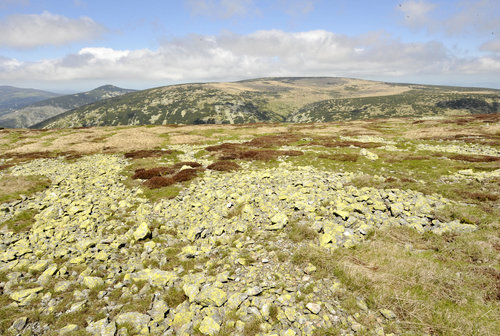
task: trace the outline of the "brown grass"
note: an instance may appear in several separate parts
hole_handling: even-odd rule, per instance
[[[347,162],[355,162],[358,160],[359,156],[358,154],[349,154],[339,153],[341,154],[336,154],[332,155],[322,154],[318,156],[318,158],[327,159],[336,161]]]
[[[222,160],[232,160],[236,159],[249,160],[259,160],[264,161],[273,160],[280,156],[298,156],[303,155],[303,151],[291,150],[284,151],[282,150],[277,150],[265,149],[267,150],[249,149],[245,144],[223,143],[223,144],[212,146],[206,147],[205,149],[210,152],[220,152],[219,159]],[[265,140],[262,146],[267,146]]]
[[[132,179],[149,179],[153,177],[158,176],[167,175],[175,173],[176,169],[172,167],[154,167],[156,168],[146,169],[137,169],[132,177]]]
[[[237,170],[241,168],[237,163],[229,161],[218,161],[214,163],[213,163],[208,166],[207,165],[207,169],[219,171],[232,171]]]
[[[465,190],[461,190],[460,193],[465,198],[477,200],[482,202],[491,201],[497,201],[500,197],[496,194],[485,192],[472,192]]]
[[[173,176],[173,180],[176,182],[180,182],[187,181],[194,179],[196,177],[199,170],[197,169],[184,169],[180,171]]]
[[[11,152],[0,155],[0,158],[5,159],[14,159],[17,163],[37,159],[48,158],[52,158],[60,156],[65,156],[68,158],[81,158],[82,154],[75,152],[71,151],[63,152],[52,152],[45,151],[41,152],[19,152],[21,153]]]
[[[160,157],[164,155],[170,154],[174,151],[170,150],[136,150],[138,151],[133,151],[125,153],[124,155],[126,158],[137,159],[152,157]]]
[[[155,189],[164,187],[169,186],[175,183],[174,179],[170,177],[156,176],[155,176],[144,182],[145,186],[151,189]]]
[[[250,147],[265,148],[277,147],[290,144],[299,140],[301,136],[294,134],[289,134],[285,133],[283,134],[263,136],[255,138],[248,142],[246,142],[243,144]]]
[[[471,162],[493,162],[500,161],[500,157],[481,155],[469,155],[457,154],[455,155],[448,155],[448,158],[453,160],[457,160]]]
[[[211,152],[222,151],[224,152],[240,150],[241,146],[240,144],[230,143],[223,143],[219,145],[210,146],[206,147],[205,150]]]
[[[12,164],[6,164],[4,165],[0,165],[0,171],[5,170],[9,168],[15,166]]]
[[[259,160],[266,161],[275,159],[280,156],[299,156],[304,154],[300,151],[290,151],[268,150],[247,150],[249,151],[244,151],[237,154],[239,159],[248,160]]]

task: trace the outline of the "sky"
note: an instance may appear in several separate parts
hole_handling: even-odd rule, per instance
[[[29,87],[59,92],[72,92],[89,90],[104,84],[111,84],[126,88],[141,89],[188,82],[231,81],[260,77],[299,76],[324,76],[347,77],[394,82],[500,88],[500,0],[220,0],[104,0],[0,0],[0,85]]]

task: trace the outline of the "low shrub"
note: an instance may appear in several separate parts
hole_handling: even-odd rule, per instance
[[[194,169],[193,168],[189,169],[184,169],[180,171],[173,176],[173,180],[176,182],[179,182],[188,181],[196,177],[197,175],[198,169]]]
[[[213,163],[208,166],[207,165],[207,169],[219,171],[230,171],[237,170],[241,168],[237,163],[230,161],[218,161],[214,163]]]
[[[167,175],[175,173],[176,169],[172,167],[155,167],[157,168],[145,169],[141,168],[136,170],[134,176],[133,174],[132,179],[149,179],[153,177],[158,176]]]
[[[145,183],[144,181],[144,185],[151,189],[155,189],[164,187],[169,186],[175,183],[174,179],[170,177],[154,176],[146,181]]]
[[[300,136],[295,134],[280,134],[278,135],[273,135],[263,136],[255,138],[248,142],[245,142],[244,145],[251,147],[266,148],[277,147],[289,144],[298,141],[300,138]]]
[[[459,154],[455,155],[449,155],[448,158],[453,160],[457,160],[471,162],[491,162],[500,161],[500,157],[491,156],[483,155],[468,155]]]
[[[152,157],[160,157],[167,154],[170,154],[174,151],[170,150],[136,150],[138,151],[133,151],[125,153],[124,155],[126,158],[137,159]]]
[[[172,166],[174,169],[178,169],[183,167],[184,166],[190,166],[192,168],[197,168],[203,166],[200,163],[196,162],[179,162],[177,163],[176,163]]]

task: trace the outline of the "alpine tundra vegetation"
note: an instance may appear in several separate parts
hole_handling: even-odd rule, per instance
[[[0,335],[454,335],[496,335],[500,327],[500,287],[499,252],[500,114],[487,114],[293,124],[279,123],[224,125],[168,125],[71,128],[42,130],[13,129],[0,131]],[[294,121],[332,121],[328,114],[315,117],[327,101],[302,107],[308,118],[286,117]],[[365,104],[385,104],[385,98],[376,97],[348,103],[363,114]],[[78,113],[65,115],[65,125],[86,126],[86,122],[76,122]],[[413,105],[415,92],[404,88],[406,102]],[[166,101],[177,89],[162,89]],[[282,84],[276,87],[276,97],[286,92]],[[266,121],[281,121],[276,111]],[[245,84],[256,90],[261,83],[252,81]],[[127,100],[139,92],[112,99]],[[97,104],[109,112],[108,101]],[[436,103],[453,110],[453,103]],[[150,106],[166,103],[152,100]],[[471,100],[460,105],[475,106]]]

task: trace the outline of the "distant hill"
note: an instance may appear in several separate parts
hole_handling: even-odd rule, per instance
[[[165,124],[213,124],[263,122],[315,122],[375,118],[444,115],[451,114],[496,113],[500,112],[500,90],[456,87],[388,83],[346,78],[324,77],[294,77],[290,78],[265,78],[225,83],[205,83],[174,85],[145,90],[83,106],[51,118],[33,126],[39,128],[54,128],[94,126]]]
[[[135,90],[124,89],[110,85],[106,85],[87,92],[61,96],[53,98],[42,100],[1,116],[0,117],[0,127],[17,128],[23,128],[28,127],[52,117],[56,116],[66,111],[91,103],[133,92]]]
[[[39,90],[33,89],[19,88],[11,86],[0,86],[0,116],[14,111],[36,102],[55,97],[60,96],[60,95],[55,93]]]

